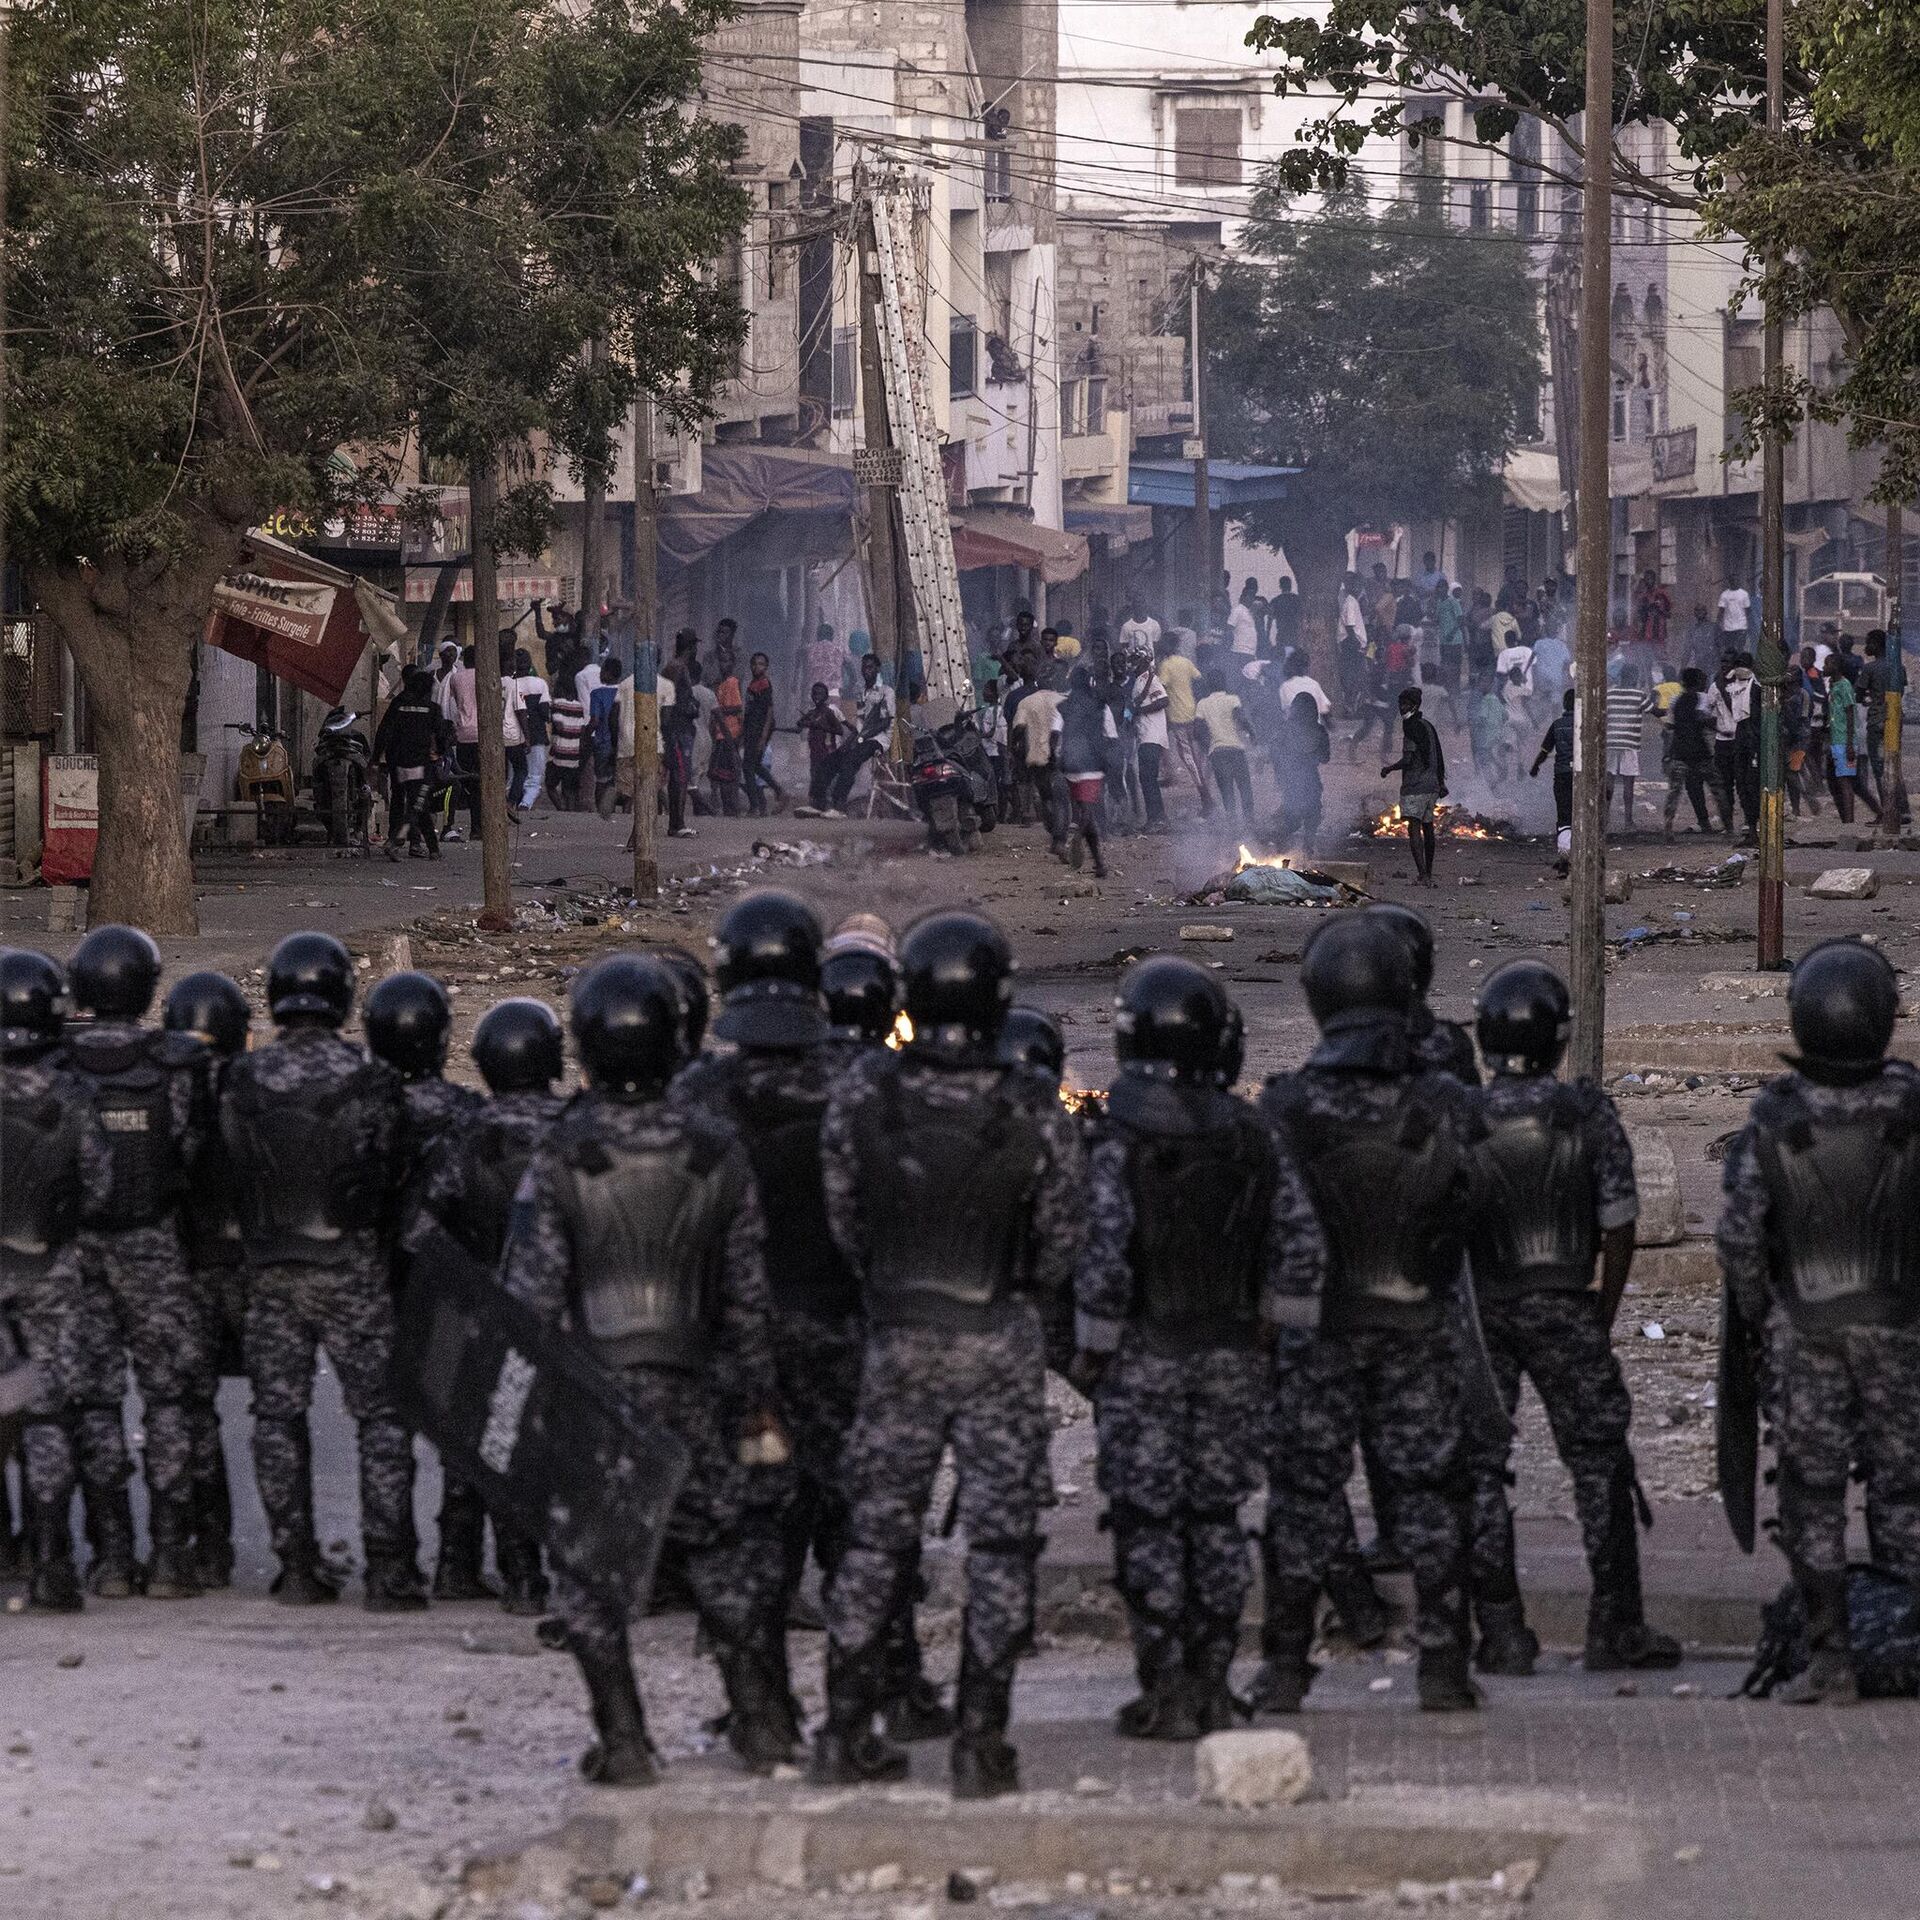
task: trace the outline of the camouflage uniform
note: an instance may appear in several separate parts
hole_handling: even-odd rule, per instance
[[[514,1204],[502,1275],[508,1291],[551,1325],[578,1325],[573,1250],[563,1195],[571,1174],[565,1157],[576,1141],[588,1138],[638,1150],[670,1148],[696,1126],[739,1155],[738,1197],[727,1229],[720,1275],[716,1349],[705,1368],[693,1372],[644,1363],[619,1369],[622,1384],[637,1413],[670,1427],[690,1449],[690,1463],[670,1527],[685,1546],[687,1574],[702,1622],[721,1651],[760,1645],[780,1591],[780,1555],[772,1537],[748,1531],[747,1470],[738,1463],[737,1434],[742,1415],[775,1404],[761,1212],[732,1128],[714,1114],[691,1115],[672,1102],[629,1103],[610,1100],[589,1090],[576,1095],[536,1150]],[[597,1658],[624,1657],[628,1645],[624,1610],[556,1567],[555,1605],[576,1647]]]
[[[1270,1396],[1271,1361],[1265,1335],[1322,1286],[1327,1247],[1299,1170],[1245,1103],[1217,1093],[1141,1087],[1145,1100],[1129,1102],[1130,1082],[1089,1154],[1088,1230],[1075,1282],[1077,1348],[1115,1355],[1097,1389],[1098,1473],[1115,1542],[1117,1584],[1126,1600],[1143,1689],[1182,1664],[1203,1685],[1224,1686],[1252,1576],[1238,1508],[1259,1481],[1261,1430]],[[1131,1106],[1155,1103],[1196,1113],[1195,1130],[1185,1135],[1213,1163],[1227,1165],[1238,1194],[1207,1190],[1199,1199],[1213,1214],[1198,1231],[1257,1240],[1258,1318],[1182,1325],[1157,1312],[1139,1268],[1157,1256],[1136,1230],[1144,1215],[1170,1216],[1189,1262],[1200,1257],[1190,1224],[1157,1180],[1184,1177],[1155,1168],[1133,1150],[1182,1140],[1155,1127],[1137,1132],[1123,1117]],[[1244,1222],[1219,1211],[1250,1201],[1265,1213]]]
[[[1861,1085],[1834,1088],[1793,1072],[1772,1084],[1755,1103],[1755,1117],[1726,1152],[1723,1209],[1716,1237],[1724,1278],[1747,1325],[1765,1329],[1765,1407],[1778,1463],[1780,1544],[1801,1580],[1845,1575],[1848,1475],[1864,1479],[1868,1533],[1874,1560],[1920,1587],[1920,1331],[1900,1319],[1912,1312],[1915,1276],[1911,1182],[1904,1206],[1891,1207],[1868,1187],[1852,1185],[1832,1195],[1836,1215],[1851,1220],[1876,1207],[1908,1217],[1876,1223],[1897,1250],[1907,1298],[1884,1316],[1871,1310],[1827,1326],[1795,1304],[1786,1269],[1790,1257],[1807,1250],[1782,1233],[1781,1202],[1760,1149],[1758,1124],[1767,1095],[1789,1094],[1817,1126],[1869,1123],[1870,1130],[1849,1155],[1852,1178],[1864,1182],[1873,1177],[1865,1156],[1887,1127],[1889,1140],[1907,1142],[1920,1118],[1920,1073],[1896,1060]]]
[[[143,1467],[150,1493],[158,1499],[188,1502],[210,1441],[217,1447],[218,1426],[213,1407],[216,1384],[208,1302],[187,1268],[175,1194],[162,1217],[141,1225],[113,1226],[102,1219],[111,1199],[97,1202],[74,1246],[74,1260],[86,1287],[111,1299],[115,1332],[113,1362],[108,1368],[97,1335],[83,1339],[83,1453],[106,1462],[125,1457],[106,1432],[119,1425],[125,1363],[129,1361],[143,1401]],[[198,1155],[206,1121],[194,1041],[157,1033],[134,1022],[100,1020],[72,1030],[68,1059],[85,1080],[89,1061],[143,1040],[166,1072],[167,1124],[183,1184]],[[118,1484],[124,1477],[117,1464],[99,1482],[89,1469],[88,1486]]]
[[[869,1327],[858,1409],[843,1461],[851,1540],[829,1593],[830,1668],[868,1675],[912,1569],[928,1501],[945,1446],[952,1444],[959,1478],[958,1515],[968,1542],[962,1676],[963,1724],[969,1672],[992,1676],[1003,1705],[1014,1659],[1030,1638],[1039,1539],[1037,1517],[1046,1464],[1045,1346],[1040,1305],[1067,1292],[1082,1232],[1084,1158],[1075,1124],[1041,1075],[987,1066],[943,1067],[917,1060],[910,1048],[902,1055],[876,1050],[838,1081],[821,1132],[822,1171],[831,1231],[865,1290]],[[1001,1177],[1029,1179],[1018,1228],[1018,1288],[935,1324],[898,1321],[877,1295],[873,1220],[884,1212],[878,1187],[892,1203],[915,1172],[963,1191],[978,1181],[983,1199]],[[1019,1171],[978,1164],[919,1168],[882,1150],[896,1096],[967,1129],[980,1123],[983,1159],[1018,1131]]]
[[[1425,1002],[1420,1001],[1409,1020],[1416,1057],[1422,1066],[1451,1076],[1467,1087],[1476,1087],[1481,1083],[1475,1042],[1464,1024],[1436,1016]]]
[[[54,1251],[43,1272],[29,1274],[26,1262],[0,1248],[6,1271],[0,1273],[0,1315],[14,1331],[22,1356],[39,1370],[36,1391],[21,1411],[21,1452],[27,1494],[34,1505],[55,1516],[64,1530],[77,1478],[73,1426],[87,1381],[85,1341],[77,1333],[82,1318],[91,1318],[102,1331],[110,1325],[110,1302],[101,1290],[90,1303],[71,1241]],[[80,1209],[101,1204],[111,1181],[112,1165],[105,1139],[89,1117],[85,1087],[52,1053],[33,1059],[9,1060],[0,1071],[0,1099],[19,1112],[43,1102],[83,1117],[74,1137],[73,1165],[32,1166],[35,1181],[70,1180]],[[101,1353],[111,1356],[111,1340],[100,1340]],[[116,1434],[120,1416],[117,1402],[113,1409]]]
[[[311,1469],[308,1418],[317,1348],[325,1347],[357,1431],[363,1533],[370,1573],[378,1563],[410,1567],[416,1547],[412,1508],[414,1465],[411,1438],[395,1407],[388,1379],[395,1329],[388,1250],[376,1226],[346,1230],[331,1260],[259,1259],[251,1266],[242,1343],[253,1394],[255,1468],[275,1552],[284,1560],[313,1552]],[[404,1111],[398,1077],[334,1032],[305,1025],[285,1029],[273,1042],[231,1063],[222,1100],[222,1132],[241,1167],[242,1187],[271,1177],[247,1166],[245,1137],[254,1123],[241,1095],[312,1110],[358,1089],[333,1126],[353,1128],[355,1137],[331,1142],[337,1165],[361,1171],[372,1217],[383,1218],[392,1196]]]
[[[1473,1249],[1476,1294],[1487,1351],[1508,1416],[1516,1411],[1522,1376],[1533,1381],[1569,1475],[1597,1596],[1628,1570],[1613,1564],[1620,1555],[1631,1556],[1638,1587],[1633,1508],[1634,1468],[1628,1445],[1631,1404],[1587,1258],[1582,1275],[1567,1273],[1540,1285],[1502,1272],[1499,1257],[1480,1243]],[[1577,1208],[1594,1254],[1601,1235],[1632,1224],[1639,1212],[1632,1151],[1612,1100],[1588,1080],[1564,1085],[1549,1074],[1523,1076],[1500,1074],[1480,1093],[1482,1115],[1491,1128],[1506,1119],[1557,1113],[1569,1129],[1590,1187],[1566,1205]],[[1473,1477],[1472,1585],[1476,1603],[1519,1601],[1512,1514],[1507,1497],[1509,1447],[1480,1440],[1469,1446]]]
[[[474,1118],[486,1103],[480,1093],[436,1074],[401,1081],[405,1114],[400,1143],[400,1170],[397,1182],[397,1220],[394,1233],[396,1285],[403,1282],[408,1231],[426,1193],[431,1174],[447,1159],[440,1149],[468,1121]]]
[[[1342,1017],[1298,1073],[1270,1079],[1261,1107],[1301,1162],[1330,1242],[1325,1296],[1294,1295],[1276,1341],[1277,1379],[1269,1438],[1268,1501],[1264,1554],[1271,1630],[1275,1600],[1312,1594],[1353,1539],[1345,1491],[1357,1442],[1370,1442],[1388,1498],[1385,1522],[1415,1576],[1417,1640],[1424,1653],[1465,1646],[1469,1485],[1458,1358],[1446,1317],[1475,1191],[1468,1153],[1482,1131],[1457,1080],[1417,1065],[1405,1021],[1383,1015]],[[1390,1238],[1406,1196],[1383,1190],[1401,1163],[1426,1184],[1420,1206],[1434,1236],[1426,1249],[1400,1249],[1375,1263],[1401,1272],[1407,1254],[1431,1277],[1422,1300],[1405,1304],[1368,1299],[1350,1278],[1343,1246],[1375,1231]],[[1326,1148],[1343,1137],[1371,1148],[1377,1168],[1344,1167]],[[1405,1130],[1420,1115],[1417,1142]]]

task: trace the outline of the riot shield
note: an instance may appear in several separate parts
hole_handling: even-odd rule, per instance
[[[1718,1491],[1730,1529],[1743,1552],[1753,1553],[1756,1539],[1756,1488],[1759,1444],[1758,1335],[1741,1313],[1731,1288],[1722,1283],[1716,1399],[1716,1459]]]
[[[645,1604],[664,1532],[689,1464],[679,1436],[637,1414],[620,1390],[619,1381],[578,1345],[515,1302],[452,1237],[437,1231],[413,1256],[408,1286],[399,1308],[393,1383],[402,1417],[434,1443],[447,1470],[471,1482],[498,1523],[541,1541],[567,1574],[631,1611]]]
[[[1504,1451],[1512,1442],[1513,1428],[1489,1357],[1469,1263],[1464,1259],[1447,1308],[1448,1327],[1460,1367],[1463,1421],[1468,1436],[1477,1446]]]

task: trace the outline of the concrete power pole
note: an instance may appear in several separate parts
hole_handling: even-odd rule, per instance
[[[1891,816],[1884,828],[1890,838],[1897,838],[1906,819],[1908,807],[1902,757],[1904,693],[1906,685],[1903,632],[1904,513],[1901,504],[1895,503],[1887,507],[1885,565],[1889,594],[1886,665],[1888,679],[1885,705],[1884,754],[1887,787],[1893,799],[1890,808],[1883,795],[1883,814]]]
[[[1781,704],[1786,665],[1784,634],[1784,445],[1772,413],[1783,365],[1783,331],[1776,301],[1768,299],[1763,332],[1763,379],[1770,412],[1763,440],[1762,504],[1762,623],[1757,678],[1760,684],[1759,744],[1761,805],[1758,833],[1757,966],[1763,971],[1784,967],[1784,774],[1781,744]],[[1765,33],[1768,132],[1778,136],[1783,126],[1784,70],[1783,0],[1768,0]]]
[[[1577,617],[1575,659],[1577,749],[1572,822],[1569,900],[1569,967],[1574,1016],[1568,1067],[1571,1074],[1602,1077],[1605,1023],[1605,705],[1608,610],[1611,587],[1612,518],[1609,473],[1611,382],[1610,353],[1613,45],[1613,0],[1587,0],[1580,330],[1579,473],[1577,500]]]
[[[637,902],[658,897],[657,821],[659,706],[658,702],[659,634],[657,576],[657,512],[652,397],[643,395],[635,407],[634,492],[635,506],[635,606],[633,816],[634,893]]]
[[[1192,367],[1193,433],[1195,446],[1190,563],[1193,581],[1194,611],[1201,637],[1207,634],[1213,588],[1210,482],[1205,433],[1203,340],[1204,262],[1195,257],[1190,290],[1190,352]]]

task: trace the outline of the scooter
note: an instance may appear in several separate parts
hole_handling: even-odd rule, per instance
[[[366,734],[357,729],[358,713],[337,706],[325,716],[315,746],[312,779],[314,808],[327,827],[330,845],[369,851],[368,832],[372,804],[369,777],[371,747]]]
[[[999,821],[998,785],[990,757],[971,713],[964,713],[935,730],[935,740],[948,759],[965,773],[970,785],[972,805],[978,833],[992,833]]]
[[[936,731],[916,730],[908,784],[927,828],[930,850],[956,855],[973,851],[977,844],[978,822],[973,781],[965,767],[947,754]]]
[[[263,845],[290,846],[294,837],[295,816],[292,765],[286,736],[267,725],[231,722],[225,728],[248,736],[240,752],[236,774],[236,799],[254,802],[258,816],[258,838]]]

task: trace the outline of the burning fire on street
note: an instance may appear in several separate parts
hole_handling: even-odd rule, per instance
[[[1103,1113],[1107,1090],[1075,1088],[1063,1084],[1059,1090],[1059,1097],[1063,1106],[1072,1115]]]
[[[1437,837],[1461,840],[1492,841],[1522,838],[1511,822],[1492,819],[1464,808],[1442,802],[1435,806],[1433,825]],[[1406,818],[1397,803],[1364,821],[1361,831],[1369,837],[1400,834],[1406,826]]]

